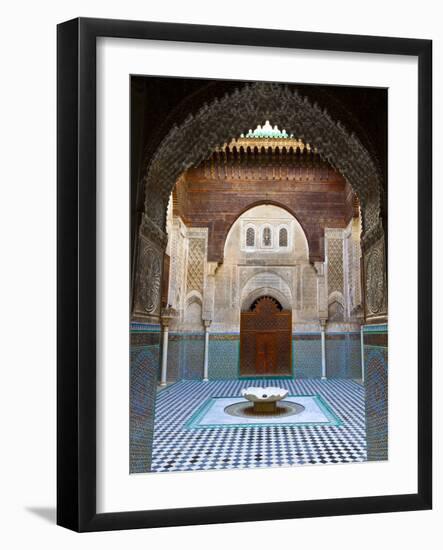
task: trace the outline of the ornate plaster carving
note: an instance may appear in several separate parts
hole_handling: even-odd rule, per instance
[[[384,237],[384,230],[380,219],[378,222],[371,227],[371,229],[362,234],[361,245],[363,251],[368,250],[379,240]]]
[[[245,132],[259,122],[268,119],[280,125],[306,143],[311,143],[321,155],[348,180],[359,197],[363,213],[364,231],[368,231],[378,223],[380,210],[380,185],[381,177],[376,166],[369,153],[357,137],[346,130],[341,123],[333,120],[327,112],[298,93],[281,84],[271,83],[254,83],[203,106],[195,115],[191,115],[178,127],[172,128],[155,153],[148,168],[145,180],[146,198],[146,211],[150,213],[150,217],[164,227],[167,201],[176,181],[185,170],[202,162],[218,147]],[[365,214],[365,209],[370,202],[372,208]]]
[[[366,255],[366,286],[367,306],[368,314],[373,315],[379,315],[385,313],[385,281],[384,258],[384,240],[380,239],[377,243],[373,245]]]
[[[247,311],[250,307],[254,301],[262,296],[270,296],[274,298],[279,301],[283,308],[288,310],[292,309],[292,302],[290,297],[280,290],[273,287],[262,286],[246,293],[242,298],[241,303],[241,307],[242,311]]]
[[[135,308],[136,312],[146,315],[160,315],[160,309],[161,278],[162,272],[162,251],[157,247],[141,238],[140,240],[139,259],[137,283],[136,287],[137,291]]]
[[[143,215],[140,227],[140,234],[145,238],[151,242],[158,243],[162,248],[166,248],[167,240],[167,235],[163,229],[157,224],[145,213]]]
[[[344,282],[343,257],[343,238],[327,238],[327,251],[328,271],[327,275],[328,285],[328,290],[329,294],[334,291],[338,291],[343,293]]]
[[[179,178],[188,168],[196,166],[209,157],[214,150],[229,142],[257,124],[269,119],[305,143],[310,143],[317,153],[346,178],[358,196],[362,214],[362,249],[368,252],[384,234],[380,218],[381,186],[381,177],[376,164],[367,150],[356,136],[348,132],[340,122],[334,121],[328,113],[285,85],[272,83],[256,83],[246,85],[222,98],[202,107],[196,114],[190,116],[179,126],[173,127],[158,148],[147,168],[145,179],[145,211],[147,215],[143,218],[141,233],[163,246],[165,235],[167,205],[171,191]],[[368,315],[384,309],[386,300],[380,298],[380,284],[384,292],[384,264],[379,274],[373,266],[378,262],[370,254],[367,263],[367,293]],[[161,274],[161,264],[154,260],[142,259],[137,280],[139,302],[145,311],[152,310],[154,301],[148,294],[159,293],[160,283],[149,291],[146,282],[146,272]],[[143,250],[141,257],[147,257]]]
[[[285,267],[280,267],[276,265],[268,265],[265,264],[261,265],[252,265],[247,267],[243,266],[239,267],[240,277],[239,285],[241,291],[252,278],[258,275],[265,273],[271,276],[275,276],[284,281],[292,291],[294,275],[294,267],[289,268]]]
[[[204,283],[205,256],[205,239],[190,238],[188,245],[188,253],[187,276],[187,291],[196,290],[201,293],[203,293]]]

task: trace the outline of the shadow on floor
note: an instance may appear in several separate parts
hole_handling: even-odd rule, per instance
[[[57,523],[56,522],[56,507],[39,507],[27,507],[26,510],[31,513],[53,524]]]

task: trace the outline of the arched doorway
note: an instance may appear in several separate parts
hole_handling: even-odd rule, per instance
[[[137,273],[151,271],[159,281],[162,270],[152,270],[153,254],[162,256],[167,240],[165,232],[167,207],[172,190],[184,171],[201,163],[217,148],[224,146],[260,121],[271,120],[279,126],[311,146],[343,176],[357,195],[360,203],[362,222],[361,245],[363,253],[363,278],[365,298],[365,321],[385,322],[387,315],[387,302],[384,228],[381,212],[384,208],[382,188],[383,178],[376,160],[355,134],[347,130],[340,122],[335,120],[322,108],[283,84],[262,82],[240,86],[236,91],[208,104],[189,116],[180,126],[174,126],[165,137],[147,164],[143,184],[145,193],[145,206],[141,221],[135,262]],[[160,294],[158,280],[147,288],[135,277],[133,313],[137,318],[148,317],[154,323],[160,317]]]
[[[187,117],[183,123],[174,125],[148,161],[144,180],[145,208],[140,204],[141,221],[138,237],[134,299],[134,317],[154,324],[166,313],[160,309],[161,260],[168,241],[166,226],[168,204],[175,205],[170,193],[190,169],[196,169],[212,155],[217,154],[213,169],[220,181],[219,188],[225,189],[229,174],[238,173],[246,152],[229,145],[249,128],[268,119],[310,146],[333,171],[339,173],[356,193],[361,211],[361,258],[365,321],[386,320],[384,245],[383,220],[380,215],[383,181],[376,159],[357,137],[324,110],[285,85],[264,83],[242,85],[233,93],[209,103]],[[294,352],[297,358],[307,355],[306,377],[326,373],[326,348],[325,319],[344,316],[340,313],[344,300],[328,302],[333,293],[325,292],[330,281],[332,291],[345,295],[350,280],[341,268],[337,276],[338,283],[328,278],[328,267],[335,264],[322,262],[326,239],[321,229],[315,234],[320,245],[318,257],[311,256],[308,263],[299,266],[293,277],[281,275],[283,281],[289,282],[290,293],[276,291],[285,289],[269,277],[273,271],[284,272],[283,265],[292,267],[294,263],[267,265],[264,253],[256,266],[246,262],[237,270],[227,264],[221,254],[208,256],[209,246],[194,247],[192,255],[185,246],[186,260],[196,264],[197,247],[203,254],[202,263],[207,262],[204,270],[199,268],[198,276],[187,277],[193,266],[182,276],[183,293],[178,286],[171,286],[179,303],[186,303],[191,289],[198,288],[202,298],[198,313],[193,313],[198,304],[187,302],[192,309],[186,319],[202,318],[205,330],[205,369],[211,374],[204,380],[230,379],[239,373],[242,377],[287,376],[291,374],[291,313],[286,311],[288,323],[281,320],[284,313],[272,299],[276,297],[281,307],[293,310],[295,334],[299,318],[307,323],[315,316],[322,323],[317,327],[307,326],[306,342],[299,346],[298,336],[294,336]],[[257,182],[264,194],[253,198],[260,203],[268,200],[269,190],[274,188],[277,174],[286,176],[288,193],[299,187],[299,182],[292,184],[284,165],[296,169],[302,165],[311,173],[312,163],[296,162],[292,155],[268,153],[263,148],[250,156],[246,148],[247,179],[245,196],[250,196],[252,179],[264,171],[269,183]],[[266,241],[262,228],[257,226],[252,239],[246,225],[243,231],[245,247],[255,248],[259,237],[267,254],[271,247]],[[209,218],[221,245],[229,228],[222,214]],[[344,238],[335,237],[337,265],[349,265],[349,247],[344,246]],[[173,270],[183,259],[172,246],[169,251]],[[216,279],[229,276],[231,284],[224,284],[221,292],[217,292]],[[226,315],[234,314],[236,327],[227,326]],[[279,242],[280,228],[276,227],[271,243]],[[239,317],[241,321],[240,353],[237,333]],[[321,203],[312,197],[306,201],[316,205]],[[240,314],[240,303],[250,311]],[[240,210],[252,206],[250,202],[239,206]],[[315,218],[330,220],[329,216],[319,216],[317,211]],[[324,188],[324,178],[320,177],[318,184]],[[154,416],[152,401],[148,414]],[[294,238],[288,230],[289,239],[284,247]],[[259,271],[269,276],[261,280]],[[321,334],[311,334],[321,326]],[[217,311],[224,325],[218,324]],[[204,204],[198,193],[193,196]],[[305,236],[312,237],[307,227]]]
[[[290,376],[292,371],[291,358],[292,311],[284,310],[279,301],[268,295],[256,298],[248,310],[241,313],[240,332],[240,376]]]

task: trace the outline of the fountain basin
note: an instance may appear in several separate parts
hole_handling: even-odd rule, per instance
[[[275,413],[277,409],[277,403],[285,398],[288,394],[288,390],[282,388],[269,386],[271,387],[249,387],[242,390],[241,395],[246,399],[253,403],[254,412],[259,414],[262,413]]]

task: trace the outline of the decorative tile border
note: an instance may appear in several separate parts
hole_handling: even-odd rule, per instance
[[[385,460],[388,458],[388,352],[387,347],[381,346],[371,346],[365,345],[365,391],[366,397],[365,401],[367,434],[367,446],[368,460],[372,461]]]
[[[382,324],[380,325],[364,325],[363,327],[363,331],[365,334],[368,333],[387,333],[388,331],[388,324]]]
[[[158,364],[159,346],[132,346],[130,358],[130,473],[134,473],[148,471],[151,466],[152,448],[154,436],[154,424],[156,393],[158,378]]]
[[[280,427],[290,427],[321,426],[325,427],[330,426],[338,427],[344,424],[338,416],[320,395],[316,394],[312,395],[305,395],[299,394],[297,395],[288,395],[286,399],[290,398],[294,399],[302,397],[306,398],[308,397],[313,398],[316,404],[327,419],[327,422],[282,422],[252,423],[222,424],[218,423],[201,425],[199,423],[213,404],[215,400],[226,397],[224,396],[213,396],[207,399],[191,416],[185,424],[185,429],[195,429],[228,428],[226,429],[235,428]]]
[[[148,324],[135,322],[131,322],[133,323],[130,323],[130,331],[133,332],[161,332],[161,326],[158,324]]]
[[[255,380],[263,380],[261,381],[267,380],[271,381],[280,380],[289,380],[293,379],[293,374],[289,374],[287,375],[278,375],[274,376],[270,375],[259,375],[255,376],[251,375],[239,375],[239,379],[247,381],[248,380],[254,381]]]
[[[367,455],[369,461],[387,460],[388,456],[388,324],[380,325],[366,325],[363,330],[364,334],[365,380],[365,401],[367,436]]]

